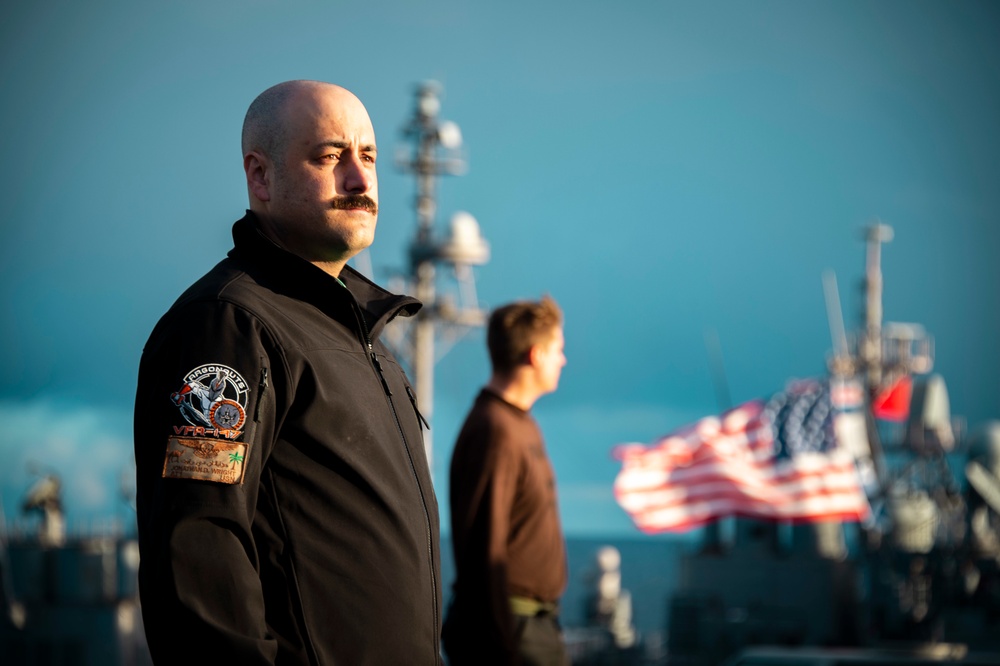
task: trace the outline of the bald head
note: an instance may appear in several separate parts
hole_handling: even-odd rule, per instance
[[[290,138],[290,124],[293,120],[290,113],[299,104],[306,105],[317,96],[330,95],[361,105],[360,101],[349,91],[339,86],[324,82],[309,80],[293,80],[277,84],[267,89],[255,98],[247,110],[242,129],[242,151],[243,157],[255,150],[261,152],[281,164],[282,156]]]

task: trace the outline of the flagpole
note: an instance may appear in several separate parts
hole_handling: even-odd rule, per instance
[[[705,340],[719,412],[723,413],[732,408],[730,393],[721,350],[721,345],[717,331],[713,327],[705,330]],[[722,542],[719,517],[705,524],[702,552],[717,553],[722,552]]]

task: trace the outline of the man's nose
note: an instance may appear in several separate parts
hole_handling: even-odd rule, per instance
[[[364,193],[370,190],[374,182],[375,176],[374,169],[367,165],[359,156],[353,155],[341,159],[340,165],[342,173],[342,185],[345,191],[352,194]]]

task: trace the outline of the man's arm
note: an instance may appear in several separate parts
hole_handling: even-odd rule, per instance
[[[274,436],[274,346],[257,318],[234,306],[215,302],[195,303],[170,314],[154,331],[142,355],[136,398],[134,434],[137,471],[137,511],[141,557],[139,579],[144,625],[150,650],[155,663],[178,664],[193,658],[221,663],[272,664],[278,646],[267,636],[257,550],[251,529],[262,468]]]

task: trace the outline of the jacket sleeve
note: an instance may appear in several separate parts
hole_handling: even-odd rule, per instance
[[[284,365],[277,347],[260,321],[242,308],[221,301],[206,301],[175,308],[156,326],[144,350],[140,364],[134,416],[138,531],[140,550],[139,587],[145,633],[154,663],[180,664],[193,659],[206,663],[273,664],[278,646],[267,634],[258,558],[252,527],[262,469],[275,437],[275,376],[281,376]]]

